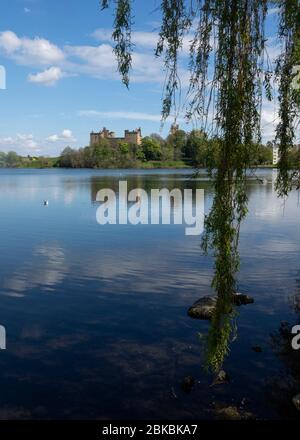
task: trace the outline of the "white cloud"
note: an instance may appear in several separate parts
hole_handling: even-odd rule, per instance
[[[59,152],[55,149],[49,148],[52,144],[54,147],[56,142],[67,143],[72,143],[77,142],[70,129],[65,129],[59,134],[55,134],[45,139],[37,140],[33,134],[21,133],[12,136],[0,137],[0,150],[5,152],[14,151],[19,154],[24,156],[28,154],[45,154],[45,153],[53,155]]]
[[[38,143],[34,138],[35,137],[31,134],[18,134],[13,137],[12,136],[0,138],[0,146],[6,151],[13,150],[21,154],[27,154],[29,150],[30,151],[39,152],[40,150]]]
[[[37,66],[55,64],[63,61],[65,57],[63,51],[55,45],[45,39],[37,37],[32,39],[24,37],[20,38],[12,31],[5,31],[0,33],[0,50],[16,61],[19,64],[31,66]]]
[[[45,39],[38,37],[32,38],[20,37],[10,30],[0,33],[0,52],[20,64],[38,69],[43,66],[45,70],[30,73],[28,81],[47,86],[56,84],[62,77],[77,75],[85,75],[100,79],[107,79],[120,81],[120,76],[118,72],[116,59],[113,49],[113,43],[111,39],[111,30],[102,28],[97,30],[92,34],[101,44],[95,45],[67,45],[60,47]],[[149,83],[163,85],[166,75],[163,59],[154,57],[154,50],[158,36],[157,32],[138,31],[133,33],[134,50],[132,56],[132,62],[131,83]],[[189,83],[188,61],[186,57],[188,53],[192,35],[186,35],[183,42],[182,56],[180,59],[178,73],[182,88],[188,87]],[[280,51],[277,40],[271,36],[268,41],[268,52],[272,61]]]
[[[262,138],[263,142],[268,142],[266,141],[274,140],[275,136],[276,127],[278,123],[278,105],[277,101],[270,102],[264,98],[262,105],[261,120],[262,134]]]
[[[3,137],[5,138],[0,138],[0,144],[1,146],[12,145],[14,143],[14,139],[11,137]]]
[[[6,52],[8,54],[12,54],[18,50],[19,50],[21,45],[21,41],[14,32],[9,31],[5,31],[0,33],[0,48]]]
[[[25,149],[29,149],[37,151],[39,151],[38,145],[36,141],[34,140],[34,136],[31,134],[17,134],[17,135],[16,139],[22,144]]]
[[[120,76],[117,70],[117,65],[116,58],[111,45],[105,43],[98,46],[65,46],[64,50],[67,57],[72,59],[73,64],[69,67],[75,72],[82,73],[101,79],[110,79],[120,80]],[[163,65],[161,59],[155,59],[154,54],[146,53],[134,52],[132,56],[133,60],[132,64],[133,68],[131,74],[131,81],[136,82],[163,83],[165,76],[163,69]]]
[[[50,136],[46,139],[46,140],[50,142],[57,142],[59,139],[59,135],[52,135]]]
[[[90,45],[83,45],[79,46],[67,45],[61,48],[43,38],[37,37],[31,39],[26,37],[20,37],[10,30],[0,33],[0,52],[21,65],[35,67],[45,66],[47,67],[43,72],[32,73],[28,76],[28,80],[34,83],[46,85],[52,85],[65,76],[71,76],[78,74],[83,74],[102,79],[111,79],[120,80],[120,76],[117,70],[117,63],[112,44],[104,43],[96,46]],[[136,82],[163,83],[165,76],[163,69],[163,64],[161,60],[155,59],[154,52],[147,50],[155,43],[156,35],[151,33],[143,32],[134,33],[137,44],[140,41],[143,51],[134,51],[133,56],[133,68],[131,76],[132,82]],[[103,30],[103,37],[105,37],[108,31]]]
[[[275,8],[270,8],[268,11],[268,15],[278,14],[280,12],[280,8],[278,7],[273,7]]]
[[[63,130],[62,134],[62,138],[66,139],[70,139],[73,138],[72,131],[68,129],[64,129],[66,130]]]
[[[49,136],[46,140],[46,141],[54,143],[59,141],[68,142],[76,142],[76,140],[73,135],[72,131],[68,129],[64,129],[61,134],[56,134]]]
[[[158,39],[158,32],[132,31],[132,43],[137,46],[151,49],[155,49]],[[103,28],[99,28],[92,33],[92,37],[98,41],[105,42],[112,42],[112,30]]]
[[[266,51],[268,56],[271,63],[275,63],[274,62],[281,53],[282,52],[282,48],[277,38],[275,37],[269,37],[266,43]]]
[[[159,122],[161,119],[161,115],[149,114],[145,113],[133,112],[125,112],[127,111],[121,112],[120,111],[114,112],[104,112],[93,110],[83,110],[78,112],[79,116],[92,117],[110,118],[117,119],[141,120],[148,121],[152,121]]]
[[[151,114],[140,112],[118,111],[110,112],[106,112],[94,110],[82,110],[78,112],[78,116],[85,117],[96,118],[119,119],[123,119],[139,121],[146,121],[161,122],[161,114]],[[175,117],[171,117],[167,119],[172,123]],[[177,121],[182,122],[185,120],[182,118],[177,118]]]
[[[141,49],[149,49],[153,52],[156,48],[159,37],[158,31],[153,32],[147,31],[133,31],[131,37],[136,50]],[[93,38],[100,42],[110,43],[112,46],[114,43],[112,39],[112,30],[105,28],[100,28],[95,30],[92,34]],[[190,49],[190,43],[193,38],[193,34],[188,34],[183,37],[181,52],[183,54],[188,54]]]
[[[103,44],[98,46],[65,46],[64,50],[67,57],[73,61],[70,67],[73,71],[91,75],[92,76],[100,78],[113,78],[117,79],[118,76],[117,71],[117,65],[113,49],[109,44]]]
[[[29,74],[28,77],[28,81],[34,83],[36,83],[47,86],[52,86],[56,84],[60,79],[66,76],[66,73],[62,71],[59,67],[54,67],[54,66],[50,68],[36,74]]]

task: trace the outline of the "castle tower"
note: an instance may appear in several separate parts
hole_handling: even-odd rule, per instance
[[[113,138],[115,137],[114,132],[109,131],[106,127],[103,127],[102,131],[99,133],[101,138],[103,138],[108,139]]]
[[[108,130],[105,126],[101,131],[97,133],[91,132],[90,135],[90,146],[97,145],[102,138],[108,140],[110,144],[113,148],[117,147],[119,142],[125,142],[131,145],[137,145],[137,146],[141,145],[142,137],[141,128],[132,131],[128,130],[125,130],[125,134],[123,138],[116,137],[114,132]]]
[[[142,138],[141,129],[142,128],[139,128],[133,131],[125,130],[124,140],[129,144],[137,145],[141,145]]]
[[[170,134],[173,135],[179,130],[179,125],[175,123],[174,122],[171,126],[170,130]]]

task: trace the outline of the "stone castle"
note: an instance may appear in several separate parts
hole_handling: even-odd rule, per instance
[[[116,137],[114,132],[110,131],[104,127],[101,131],[96,133],[94,132],[90,133],[90,146],[97,145],[101,139],[105,139],[109,142],[111,147],[116,148],[120,142],[125,142],[131,145],[137,145],[135,146],[141,145],[142,137],[141,128],[132,131],[128,130],[125,130],[124,137]]]

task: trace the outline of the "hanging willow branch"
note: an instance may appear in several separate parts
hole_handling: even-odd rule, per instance
[[[216,370],[221,367],[224,357],[227,353],[231,327],[229,323],[232,306],[232,297],[236,289],[235,275],[239,266],[238,244],[240,224],[247,212],[246,172],[250,165],[251,147],[260,140],[260,109],[262,94],[261,74],[262,70],[262,57],[264,46],[264,37],[263,26],[266,14],[266,1],[233,0],[231,1],[215,1],[211,14],[212,26],[217,26],[217,42],[215,58],[213,83],[216,107],[216,128],[220,137],[220,149],[218,166],[214,176],[215,195],[212,208],[206,219],[206,228],[203,241],[204,249],[213,248],[215,255],[215,273],[213,285],[218,294],[217,308],[213,318],[208,340],[207,352],[209,365]],[[194,73],[204,80],[207,67],[200,71],[196,62]],[[191,103],[197,108],[197,99]],[[205,93],[201,85],[200,92]],[[204,44],[207,48],[208,41]],[[201,101],[205,101],[204,95]]]
[[[279,37],[282,42],[283,50],[277,61],[276,69],[276,73],[279,83],[279,117],[280,121],[277,127],[276,134],[276,139],[279,145],[279,173],[277,181],[277,187],[279,195],[286,196],[292,188],[293,184],[296,180],[299,188],[300,176],[300,169],[290,173],[289,154],[295,140],[295,129],[297,122],[299,125],[300,93],[300,85],[295,82],[295,77],[300,69],[300,4],[299,0],[286,0],[280,4],[280,18]]]
[[[178,73],[178,63],[179,51],[182,47],[184,35],[191,25],[191,19],[186,11],[184,0],[162,0],[161,8],[163,17],[157,47],[155,52],[158,57],[164,54],[164,61],[167,74],[162,112],[164,118],[168,117],[172,108],[175,104],[175,95],[180,86],[180,79]]]
[[[109,7],[110,1],[111,0],[101,0],[100,3],[102,10],[107,9]]]
[[[264,72],[263,56],[265,43],[264,26],[268,4],[268,0],[161,0],[162,19],[156,55],[164,58],[166,81],[162,112],[163,119],[167,118],[176,102],[176,95],[180,89],[179,56],[185,37],[190,41],[190,85],[187,95],[187,117],[204,123],[209,116],[211,133],[218,145],[217,168],[209,170],[214,183],[215,194],[212,209],[206,218],[203,245],[205,252],[212,248],[215,258],[215,271],[213,286],[219,295],[208,338],[207,355],[209,366],[214,370],[219,369],[228,350],[228,344],[232,329],[232,298],[237,286],[235,276],[239,266],[238,244],[240,225],[247,212],[246,172],[250,165],[251,152],[255,144],[260,143],[261,129],[260,125],[263,81],[266,86],[266,95],[270,97],[270,71]],[[281,156],[278,185],[284,195],[288,191],[287,151],[293,141],[296,101],[295,94],[290,92],[289,82],[292,78],[292,68],[299,55],[299,10],[299,0],[284,0],[280,2],[281,16],[280,35],[285,44],[285,51],[277,66],[277,74],[280,79],[280,122],[277,132]],[[115,51],[123,81],[128,87],[131,64],[131,0],[116,0],[117,5],[113,37],[116,42]],[[104,8],[109,5],[109,1],[102,1]]]
[[[118,69],[122,76],[122,80],[126,87],[129,88],[129,73],[131,68],[132,62],[132,50],[131,33],[132,19],[131,0],[116,0],[116,5],[114,26],[114,30],[112,34],[112,37],[115,43],[114,53],[115,53],[118,63]],[[102,9],[108,8],[110,3],[109,0],[102,0]]]

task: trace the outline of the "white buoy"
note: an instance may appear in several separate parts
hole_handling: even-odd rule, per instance
[[[44,200],[44,206],[48,206],[49,203],[48,200]]]

